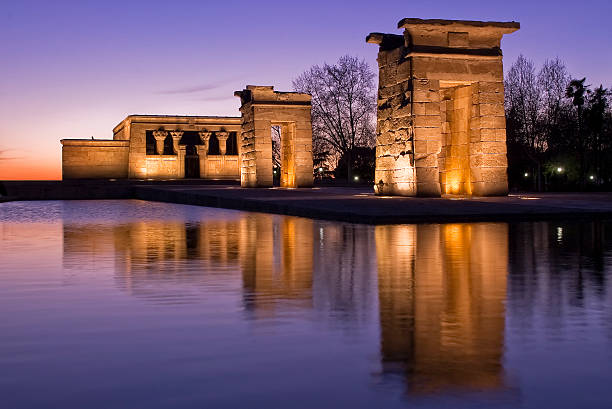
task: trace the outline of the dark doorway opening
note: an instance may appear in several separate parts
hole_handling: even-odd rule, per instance
[[[185,166],[185,178],[200,178],[200,165],[199,156],[195,145],[186,145]]]

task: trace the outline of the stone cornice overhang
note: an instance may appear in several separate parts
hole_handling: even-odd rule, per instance
[[[442,26],[470,27],[487,28],[493,28],[508,29],[508,33],[510,33],[520,29],[520,23],[514,21],[510,22],[483,21],[461,20],[428,19],[411,18],[404,18],[398,22],[398,28],[404,28],[409,25],[419,25]]]
[[[385,51],[395,49],[400,47],[404,45],[404,37],[403,35],[383,33],[378,32],[374,32],[366,35],[366,43],[376,44],[380,46],[381,50]]]
[[[162,125],[169,124],[187,124],[210,125],[232,125],[241,126],[241,117],[217,116],[187,116],[183,115],[179,116],[169,115],[135,115],[130,115],[113,128],[113,134],[115,134],[123,128],[127,122],[132,123],[145,123]]]
[[[81,139],[63,139],[60,141],[63,146],[77,146],[100,147],[129,147],[129,140],[103,140]]]

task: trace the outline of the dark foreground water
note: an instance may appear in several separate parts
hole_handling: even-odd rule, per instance
[[[499,408],[612,408],[612,224],[601,222],[483,223],[438,225],[364,226],[318,221],[308,219],[136,201],[0,203],[0,408]]]

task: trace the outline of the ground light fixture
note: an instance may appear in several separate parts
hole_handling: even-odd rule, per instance
[[[355,175],[357,176],[354,176],[354,181],[358,181],[359,180],[359,176]]]
[[[594,175],[590,175],[589,178],[590,180],[594,180],[595,178],[595,176]]]
[[[524,175],[524,177],[528,177],[529,175],[529,173],[525,172]]]
[[[562,167],[558,167],[557,170],[558,173],[562,173],[563,172],[563,168]]]

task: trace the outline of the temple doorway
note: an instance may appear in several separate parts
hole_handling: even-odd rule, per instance
[[[195,145],[186,145],[185,164],[185,178],[200,178],[200,163],[199,156],[196,149]]]
[[[272,132],[273,164],[275,185],[278,180],[278,186],[289,188],[297,188],[296,173],[295,144],[295,123],[290,122],[284,123],[272,123]]]
[[[272,149],[273,175],[273,186],[281,186],[281,170],[282,172],[281,164],[281,129],[282,129],[280,125],[271,125]]]

